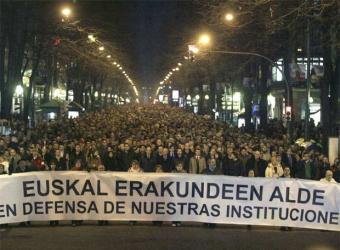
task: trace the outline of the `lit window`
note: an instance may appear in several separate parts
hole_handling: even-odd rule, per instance
[[[279,59],[276,63],[276,65],[272,67],[272,77],[274,82],[277,81],[281,81],[283,80],[283,76],[282,73],[284,69],[283,68],[283,59]]]

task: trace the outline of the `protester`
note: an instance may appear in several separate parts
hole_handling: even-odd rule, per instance
[[[249,159],[246,166],[247,170],[248,173],[250,169],[253,169],[256,177],[265,177],[265,173],[267,165],[267,162],[259,157],[261,157],[261,156],[259,151],[255,151],[254,155]]]
[[[204,169],[203,169],[201,173],[207,175],[221,175],[223,174],[223,170],[219,167],[216,164],[216,160],[214,159],[209,159],[208,162],[208,167]],[[216,224],[212,223],[204,223],[203,225],[210,228],[215,228],[216,226]]]
[[[131,164],[131,166],[128,170],[129,173],[143,173],[143,171],[139,164],[140,163],[136,160],[133,160]],[[134,221],[130,221],[130,223],[129,221],[130,225],[134,225],[138,222]]]
[[[272,156],[271,158],[271,162],[268,165],[265,172],[265,177],[268,177],[273,178],[271,177],[277,178],[282,176],[283,174],[283,169],[280,162],[279,163],[276,156]]]
[[[141,155],[140,163],[141,167],[144,171],[145,172],[154,172],[154,160],[152,156],[152,150],[151,146],[147,146],[146,151],[145,153]]]
[[[83,164],[83,160],[80,156],[76,161],[75,159],[74,166],[72,168],[73,171],[80,171],[85,170],[85,166]],[[73,227],[80,226],[82,224],[82,220],[72,220],[72,225]],[[78,153],[80,152],[79,150]]]
[[[189,173],[194,174],[199,174],[205,170],[206,168],[206,160],[202,157],[201,156],[201,151],[199,147],[197,147],[195,151],[195,154],[192,158],[191,156],[189,167]]]
[[[10,154],[9,161],[9,168],[8,173],[11,174],[16,171],[17,167],[18,169],[18,163],[20,159],[21,161],[21,158],[17,153],[16,149],[12,148],[9,149]]]
[[[172,173],[177,173],[179,174],[188,173],[184,170],[184,166],[183,162],[177,162],[177,163],[174,170],[173,169]],[[173,227],[179,227],[181,226],[181,222],[177,221],[173,221],[172,224]]]
[[[0,165],[0,175],[4,175],[8,173],[7,172],[5,169],[5,166],[1,164]]]
[[[325,178],[320,179],[321,182],[326,183],[335,183],[335,184],[337,183],[333,177],[333,172],[331,170],[327,170],[325,176]]]
[[[304,153],[302,160],[299,162],[296,175],[297,178],[313,180],[316,180],[317,178],[317,172],[315,164],[313,162],[309,153]]]
[[[334,163],[332,167],[333,175],[334,179],[339,183],[340,183],[340,163],[338,158],[337,157],[334,161]]]
[[[135,161],[132,161],[131,166],[128,170],[129,173],[143,173],[143,169],[140,166],[138,161],[137,160],[133,160]]]
[[[109,222],[106,220],[99,220],[98,223],[99,226],[109,225]],[[100,164],[98,165],[96,170],[100,172],[105,171],[105,166],[102,164]]]
[[[3,172],[5,173],[8,173],[9,169],[9,163],[2,154],[1,156],[0,154],[0,166],[4,167],[3,168]]]

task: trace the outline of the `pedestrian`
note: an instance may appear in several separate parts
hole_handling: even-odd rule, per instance
[[[105,226],[109,225],[109,222],[106,220],[99,220],[98,223],[99,226]],[[99,172],[101,172],[105,171],[105,166],[102,164],[100,164],[98,165],[96,170]]]
[[[223,173],[223,172],[222,168],[218,167],[216,164],[216,160],[214,159],[209,159],[208,162],[208,167],[202,170],[201,174],[210,175],[222,175]],[[214,223],[204,223],[203,225],[206,227],[211,228],[215,228],[216,226],[216,224]]]
[[[173,173],[182,174],[187,173],[184,168],[184,166],[183,162],[177,162],[175,169],[171,172]],[[180,221],[173,221],[172,224],[173,227],[180,227],[182,225]]]

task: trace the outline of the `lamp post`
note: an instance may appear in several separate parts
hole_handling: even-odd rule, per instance
[[[306,44],[307,62],[307,75],[306,94],[306,101],[305,120],[305,131],[304,138],[306,142],[309,138],[309,125],[310,111],[310,107],[309,103],[311,86],[311,82],[310,65],[310,21],[308,17],[307,22],[307,28],[306,32],[307,38]]]

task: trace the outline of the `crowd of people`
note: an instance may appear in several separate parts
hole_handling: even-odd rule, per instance
[[[13,124],[11,136],[0,136],[0,174],[12,174],[33,171],[75,171],[85,170],[143,172],[169,172],[199,174],[215,174],[233,176],[302,178],[300,179],[321,180],[327,182],[340,182],[340,164],[337,158],[331,166],[326,155],[317,150],[308,150],[295,144],[289,144],[285,135],[276,133],[272,136],[244,134],[240,129],[232,127],[224,123],[213,121],[206,117],[193,114],[174,107],[159,105],[136,105],[132,104],[100,111],[87,113],[75,119],[69,119],[63,118],[38,124],[35,128],[25,130],[20,122]]]

